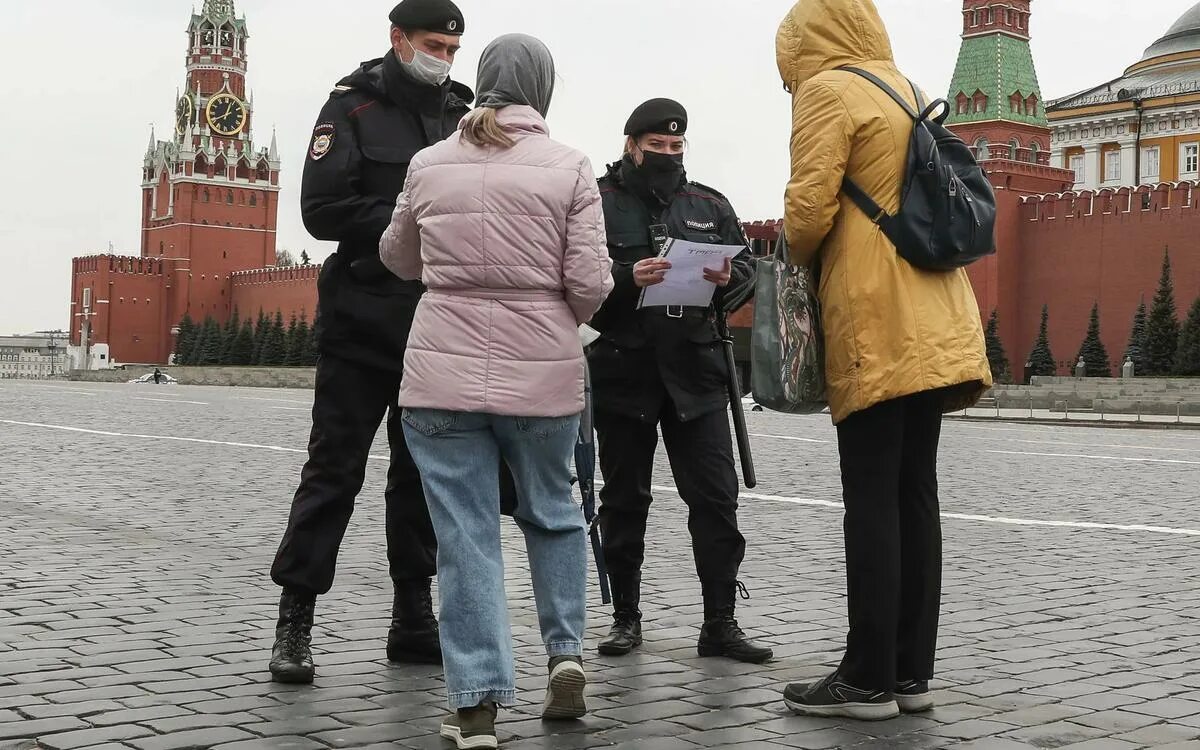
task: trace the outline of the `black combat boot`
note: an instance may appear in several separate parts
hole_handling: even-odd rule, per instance
[[[387,648],[388,661],[415,664],[442,664],[438,622],[433,612],[431,589],[431,579],[418,579],[394,583],[394,598],[391,624],[388,635]]]
[[[269,666],[273,681],[283,683],[309,684],[314,679],[314,666],[310,647],[315,605],[315,596],[286,591],[281,596],[275,641]]]
[[[614,609],[614,623],[607,638],[598,643],[598,652],[603,655],[619,656],[628,654],[642,644],[641,613],[638,608],[640,601],[640,576],[626,577],[610,576]]]
[[[705,619],[698,642],[698,654],[703,657],[723,656],[742,662],[760,664],[770,660],[774,656],[771,649],[757,645],[749,639],[739,626],[735,617],[735,586],[741,589],[748,599],[748,594],[740,583],[731,583],[716,585],[703,584]]]

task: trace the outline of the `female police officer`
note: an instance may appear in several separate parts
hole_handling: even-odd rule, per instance
[[[738,484],[728,419],[727,368],[714,326],[714,308],[664,307],[637,309],[641,289],[661,282],[670,264],[658,258],[650,226],[662,224],[670,237],[715,244],[745,245],[745,235],[730,203],[719,192],[687,180],[683,166],[687,113],[678,102],[657,98],[637,107],[627,124],[624,159],[610,167],[600,183],[615,289],[591,324],[602,334],[589,353],[602,475],[600,521],[614,598],[614,626],[598,649],[605,655],[624,655],[641,644],[640,577],[659,425],[680,495],[688,507],[695,562],[703,589],[705,620],[697,647],[701,656],[724,656],[758,664],[771,658],[772,652],[749,641],[733,617],[738,573],[746,543],[737,526]],[[706,278],[717,285],[714,306],[719,306],[726,291],[748,281],[752,271],[748,250],[720,270],[706,271]]]

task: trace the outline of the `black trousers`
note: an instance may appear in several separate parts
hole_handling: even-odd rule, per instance
[[[937,483],[937,460],[944,395],[939,391],[919,394],[883,403],[848,417],[837,427],[845,511],[844,527],[848,585],[849,632],[845,654],[839,672],[845,681],[858,688],[891,691],[898,681],[927,680],[933,676],[941,593],[942,544]]]
[[[424,579],[436,574],[436,539],[428,512],[419,473],[406,444],[397,400],[401,376],[393,372],[373,368],[323,354],[318,363],[308,460],[303,469],[300,484],[294,496],[289,521],[271,571],[274,582],[287,589],[317,595],[326,594],[332,586],[338,552],[364,481],[370,447],[386,413],[390,457],[385,494],[387,548],[390,576],[396,582]]]
[[[722,410],[686,422],[680,421],[672,404],[668,400],[659,419],[676,486],[690,513],[688,522],[696,568],[708,599],[710,591],[730,600],[716,604],[732,606],[733,589],[745,551],[745,540],[737,525],[738,487],[728,415]],[[652,497],[651,486],[654,458],[658,443],[658,425],[599,410],[594,414],[599,446],[599,459],[604,485],[600,492],[599,520],[607,566],[613,581],[638,575],[644,560],[645,534]]]

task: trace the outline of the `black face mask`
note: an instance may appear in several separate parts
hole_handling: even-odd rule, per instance
[[[637,167],[637,171],[652,193],[661,200],[666,200],[677,191],[686,178],[683,160],[683,154],[666,154],[648,151],[642,151],[643,161],[641,165]]]

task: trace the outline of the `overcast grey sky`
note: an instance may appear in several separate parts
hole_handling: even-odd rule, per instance
[[[45,0],[19,3],[6,0],[0,28],[0,90],[5,114],[0,142],[0,259],[0,334],[67,327],[71,257],[108,251],[139,254],[140,172],[152,122],[163,138],[170,134],[176,90],[184,84],[184,55],[191,0]],[[668,95],[689,108],[689,176],[725,192],[744,220],[778,217],[788,168],[789,97],[782,91],[774,61],[774,34],[793,0],[459,0],[469,30],[453,76],[472,86],[478,53],[497,34],[519,31],[541,36],[555,54],[561,80],[549,118],[553,136],[590,154],[598,172],[620,152],[623,123],[634,106],[648,98]],[[331,86],[358,63],[386,51],[390,0],[236,0],[249,25],[249,84],[255,94],[256,141],[268,145],[275,124],[284,163],[278,245],[322,259],[333,247],[313,241],[302,228],[298,207],[299,179],[312,126]],[[1114,77],[1141,55],[1196,0],[1152,0],[1132,6],[1125,0],[1034,0],[1034,51],[1044,96],[1052,99]],[[875,0],[888,24],[901,68],[928,90],[944,94],[952,74],[961,32],[961,0]]]

